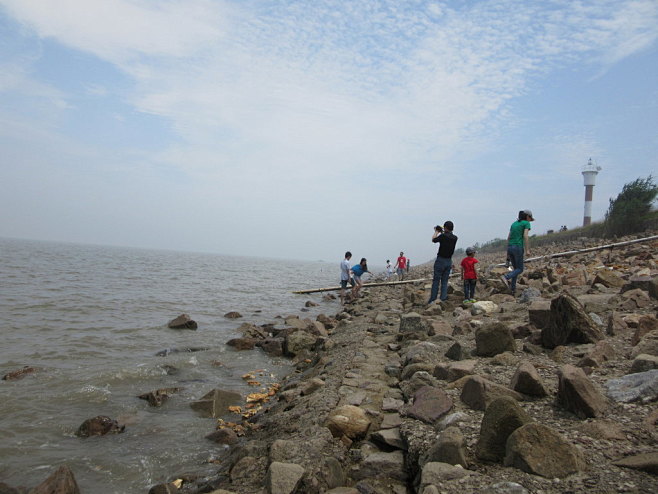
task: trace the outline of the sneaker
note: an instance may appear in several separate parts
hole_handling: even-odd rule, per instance
[[[470,299],[469,302],[471,303],[475,303],[478,301],[475,299]]]
[[[464,299],[463,302],[463,304],[467,304],[473,302],[469,299]]]
[[[511,291],[511,284],[509,280],[503,274],[500,278],[503,283],[504,283],[507,288],[507,289]]]

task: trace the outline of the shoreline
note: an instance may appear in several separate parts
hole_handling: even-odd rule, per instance
[[[649,278],[655,287],[658,282],[657,241],[644,245],[634,245],[608,252],[577,254],[567,259],[541,261],[527,267],[523,288],[534,289],[540,295],[530,302],[520,303],[505,293],[494,275],[480,285],[478,298],[493,301],[499,309],[474,315],[462,306],[458,293],[451,293],[448,304],[425,308],[427,286],[392,287],[368,290],[363,298],[336,315],[336,327],[297,359],[297,371],[283,380],[277,402],[249,420],[254,428],[223,460],[217,475],[179,492],[253,493],[258,492],[421,493],[507,492],[501,482],[517,483],[516,492],[649,492],[658,490],[658,477],[641,469],[618,466],[616,462],[642,453],[655,455],[657,414],[650,402],[618,402],[604,394],[609,381],[627,375],[638,361],[638,347],[651,352],[651,336],[656,329],[657,294],[637,288],[625,289],[629,283],[643,284],[637,278]],[[482,434],[484,411],[464,402],[466,385],[477,376],[508,390],[520,363],[531,363],[547,393],[546,397],[521,396],[518,403],[533,422],[547,426],[584,460],[578,471],[547,477],[483,458]],[[550,301],[567,291],[584,302],[584,306],[601,320],[603,337],[597,344],[569,342],[550,349],[541,346],[540,318],[550,316]],[[601,410],[589,417],[558,404],[560,376],[571,366],[581,370],[594,389],[604,397]],[[499,322],[514,336],[514,349],[487,356],[477,354],[476,333]],[[417,392],[428,387],[444,391],[448,410],[440,414],[435,401],[422,413],[414,409],[420,399]],[[457,344],[461,347],[463,360],[454,360],[444,355]],[[606,271],[620,277],[617,287],[598,278]],[[338,409],[344,428],[327,426]],[[414,275],[420,276],[429,266],[416,266]],[[609,347],[604,357],[597,348]]]
[[[291,370],[263,408],[243,421],[244,435],[232,438],[226,455],[218,459],[218,473],[205,477],[182,472],[151,488],[150,494],[171,493],[201,494],[295,493],[372,494],[498,492],[560,493],[565,492],[658,492],[658,476],[644,470],[655,468],[658,442],[656,396],[650,394],[646,403],[617,401],[607,395],[607,384],[630,373],[651,373],[658,358],[658,299],[658,241],[609,251],[578,254],[566,259],[540,261],[527,266],[517,300],[505,293],[496,268],[483,269],[475,297],[493,304],[463,304],[458,281],[453,282],[448,303],[425,307],[430,282],[366,289],[363,297],[332,317],[319,316],[314,320],[286,317],[286,328],[271,334],[254,335],[242,326],[243,336],[264,342],[277,338],[283,352],[294,354]],[[485,419],[492,403],[506,403],[507,412],[529,417],[528,425],[543,425],[559,438],[559,449],[574,455],[575,472],[563,465],[549,472],[528,471],[488,450]],[[549,349],[541,338],[551,320],[551,301],[571,293],[604,337],[586,342],[566,341]],[[560,384],[572,367],[578,369],[602,398],[594,413],[560,404]],[[519,393],[517,373],[522,364],[534,368],[534,378],[548,394],[534,397],[528,388]],[[485,331],[497,327],[494,341],[506,340],[508,347],[484,352]],[[431,278],[431,263],[412,267],[410,275]],[[649,455],[648,464],[617,465],[620,460],[636,459],[640,454]],[[495,263],[504,253],[481,257],[481,266]],[[548,439],[535,447],[541,452]],[[495,443],[506,452],[506,443]]]

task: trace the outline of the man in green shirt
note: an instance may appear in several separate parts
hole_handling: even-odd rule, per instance
[[[524,257],[530,255],[528,239],[528,234],[531,228],[530,222],[535,220],[530,210],[524,210],[519,212],[518,220],[511,225],[508,237],[508,245],[507,254],[514,270],[500,277],[513,295],[515,295],[517,277],[523,272],[524,267],[523,263]]]

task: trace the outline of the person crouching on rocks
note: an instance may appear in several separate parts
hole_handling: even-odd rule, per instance
[[[352,295],[354,299],[359,298],[359,292],[363,285],[361,278],[363,274],[368,272],[367,262],[366,258],[362,258],[359,264],[352,267],[352,271],[355,284],[353,286],[352,291]]]

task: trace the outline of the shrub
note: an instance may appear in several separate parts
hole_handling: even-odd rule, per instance
[[[625,184],[621,192],[616,199],[610,199],[610,203],[608,211],[606,212],[604,224],[606,237],[629,234],[643,231],[646,227],[651,211],[652,204],[658,195],[658,186],[654,184],[652,176],[650,175],[646,178],[639,178],[632,182]]]

